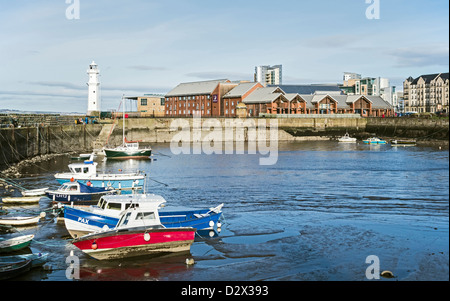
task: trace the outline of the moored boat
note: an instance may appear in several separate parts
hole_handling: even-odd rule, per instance
[[[388,143],[384,140],[380,139],[376,137],[372,137],[364,140],[362,141],[366,144],[384,144]]]
[[[72,181],[77,181],[86,184],[90,182],[93,187],[109,187],[122,190],[129,189],[142,189],[144,185],[145,175],[138,171],[134,173],[106,174],[101,174],[97,173],[97,162],[90,161],[86,161],[82,163],[73,163],[68,165],[70,172],[66,173],[59,173],[55,174],[55,179],[61,184]]]
[[[152,148],[139,148],[139,141],[127,141],[125,137],[123,145],[113,148],[105,148],[104,151],[106,158],[111,159],[150,159],[152,152]]]
[[[22,195],[26,197],[37,196],[41,196],[45,195],[45,190],[48,190],[49,188],[50,187],[46,187],[44,188],[34,189],[30,189],[21,191]]]
[[[24,204],[22,205],[35,204],[40,202],[41,196],[27,196],[25,197],[4,197],[0,200],[5,204]]]
[[[0,253],[6,253],[15,251],[20,250],[29,246],[31,242],[34,237],[34,235],[22,235],[24,236],[20,236],[8,239],[0,240]]]
[[[47,190],[46,193],[47,197],[51,199],[55,203],[60,202],[64,204],[72,203],[79,205],[83,205],[92,204],[98,201],[98,200],[102,195],[113,194],[118,193],[115,189],[108,187],[92,187],[89,181],[86,185],[77,181],[72,182],[67,182],[63,184],[56,190]]]
[[[13,217],[3,216],[4,217],[0,217],[0,225],[13,226],[26,226],[33,225],[38,223],[41,216],[24,217],[20,216]]]
[[[8,263],[1,263],[0,261],[0,280],[10,279],[18,276],[28,271],[32,268],[32,262],[33,261],[24,259],[18,262]]]
[[[338,139],[339,142],[349,143],[353,143],[357,141],[357,139],[352,137],[347,133],[346,134]]]
[[[136,207],[127,209],[121,217],[116,227],[111,230],[97,232],[74,239],[71,243],[88,255],[96,259],[101,260],[153,255],[157,255],[176,252],[189,251],[192,244],[194,242],[196,229],[191,227],[166,228],[160,223],[158,209],[160,202],[153,202],[153,209],[150,205],[146,208]]]
[[[123,141],[122,145],[112,148],[104,148],[104,152],[107,159],[150,159],[152,151],[151,147],[143,148],[139,148],[139,141],[127,141],[125,134],[125,119],[126,121],[125,110],[124,100],[122,97],[123,111],[123,118],[122,129],[123,133],[122,135]]]
[[[392,140],[391,143],[392,146],[415,146],[416,144],[416,140],[399,140],[395,139],[397,140]]]
[[[25,260],[31,260],[31,267],[37,267],[41,266],[47,262],[48,257],[49,253],[32,253],[28,254],[14,255],[4,256],[0,256],[0,264],[4,264],[15,263],[21,262]]]
[[[111,229],[115,227],[124,211],[131,207],[148,208],[152,208],[155,202],[162,204],[166,202],[162,196],[153,194],[138,194],[134,195],[113,195],[103,196],[99,201],[97,206],[81,207],[64,206],[64,220],[66,228],[72,237],[79,237],[97,231],[107,229]],[[215,208],[190,210],[166,210],[167,208],[158,208],[159,217],[162,224],[167,228],[184,227],[188,226],[203,230],[212,229],[216,226],[220,226],[219,219],[221,218],[223,203]]]

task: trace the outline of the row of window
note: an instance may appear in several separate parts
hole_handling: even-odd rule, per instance
[[[167,99],[168,101],[183,100],[201,100],[210,99],[210,95],[203,95],[199,96],[191,96],[173,97],[168,97]]]

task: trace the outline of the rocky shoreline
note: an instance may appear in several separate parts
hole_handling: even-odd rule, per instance
[[[26,167],[36,163],[48,161],[54,158],[62,156],[74,154],[72,151],[71,153],[67,153],[49,154],[41,155],[28,159],[23,160],[17,163],[10,166],[6,169],[2,171],[0,171],[0,177],[11,178],[20,178],[22,175],[21,170]]]

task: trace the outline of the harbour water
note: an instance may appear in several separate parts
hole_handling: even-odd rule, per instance
[[[211,238],[208,234],[197,237],[189,253],[152,258],[144,258],[107,262],[91,259],[71,244],[64,224],[55,222],[49,215],[36,227],[19,229],[24,234],[32,233],[36,236],[30,247],[33,252],[49,252],[52,270],[35,269],[15,280],[72,281],[66,277],[67,259],[71,251],[81,260],[80,280],[91,281],[95,280],[226,281],[268,280],[275,281],[334,281],[370,281],[365,274],[371,263],[366,263],[367,256],[374,255],[379,258],[380,270],[391,270],[396,278],[379,281],[412,280],[449,280],[449,151],[428,147],[392,147],[388,145],[340,144],[334,141],[279,143],[277,164],[267,166],[259,165],[260,154],[248,155],[171,154],[170,144],[152,144],[155,160],[99,161],[99,170],[113,173],[140,170],[147,172],[147,192],[161,194],[167,201],[167,207],[209,208],[224,203],[221,231]],[[53,174],[67,170],[71,156],[63,156],[27,167],[18,181],[28,188],[57,187]],[[26,211],[38,211],[50,208],[50,199],[43,198],[39,205],[19,208],[7,207],[11,214]],[[17,193],[0,187],[1,195]],[[186,258],[194,258],[195,265],[185,265]]]

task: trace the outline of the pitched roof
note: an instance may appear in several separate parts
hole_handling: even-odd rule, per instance
[[[444,81],[449,78],[449,74],[448,72],[446,73],[442,73],[430,74],[422,75],[414,79],[411,84],[414,85],[416,85],[419,79],[422,77],[426,84],[430,82],[438,77],[441,77]]]
[[[344,94],[338,85],[328,85],[314,84],[312,85],[278,85],[281,89],[287,93],[308,94],[334,94],[332,95],[340,94]],[[267,86],[274,87],[276,86],[275,85],[269,85]]]
[[[194,82],[182,83],[177,86],[166,94],[166,97],[178,96],[191,95],[203,95],[212,93],[219,83],[226,83],[230,81],[226,79],[222,79],[220,80],[216,80],[204,81]]]
[[[274,101],[279,97],[280,97],[281,95],[284,100],[288,100],[284,97],[284,91],[277,86],[275,87],[270,87],[258,88],[242,101],[245,103],[270,103]]]
[[[224,95],[223,97],[228,98],[241,97],[249,91],[256,85],[259,83],[255,82],[250,82],[248,83],[241,83],[237,86]]]

